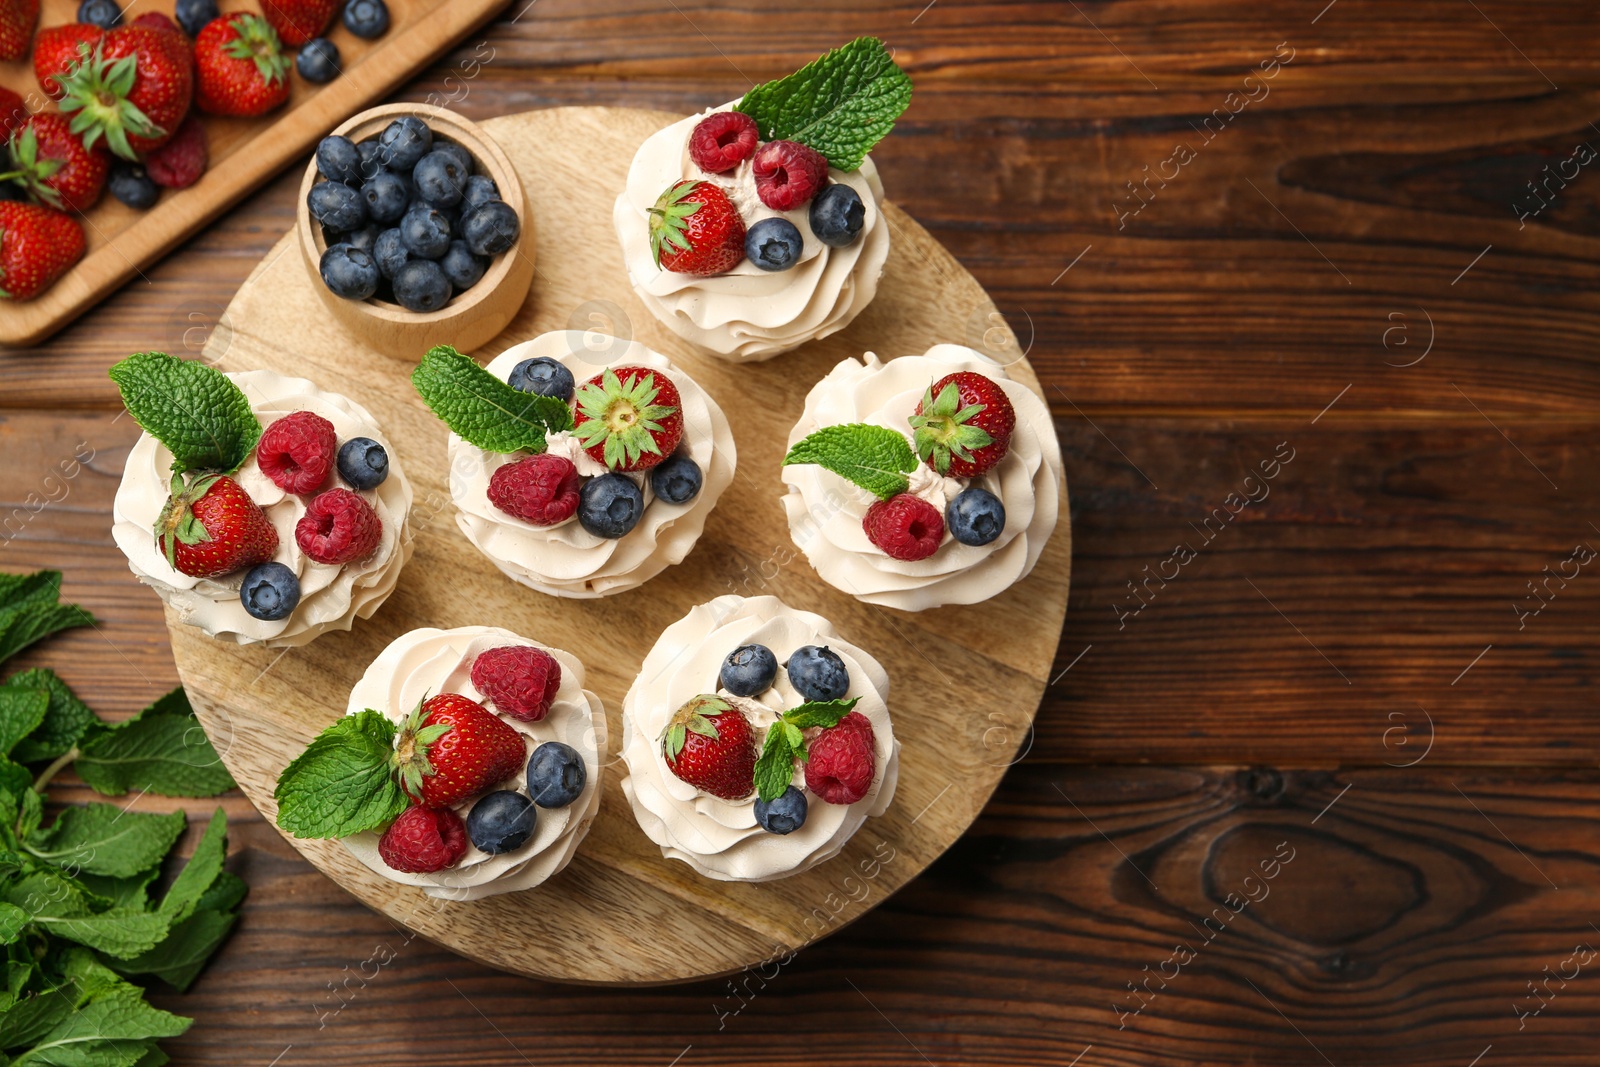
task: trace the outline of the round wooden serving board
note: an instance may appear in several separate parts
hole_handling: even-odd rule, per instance
[[[343,712],[350,687],[385,645],[413,627],[495,624],[574,652],[606,706],[612,740],[600,813],[571,866],[540,888],[474,902],[439,902],[368,871],[336,841],[292,841],[308,859],[365,903],[446,947],[495,967],[535,977],[590,983],[668,983],[732,972],[785,955],[857,919],[925,868],[970,826],[1005,771],[1026,748],[1066,611],[1070,554],[1068,508],[1033,575],[986,604],[911,614],[864,605],[821,582],[791,542],[781,507],[780,459],[807,390],[837,362],[872,349],[888,359],[949,341],[985,348],[1037,392],[1038,382],[984,291],[944,248],[892,204],[885,207],[894,240],[877,298],[849,329],[768,362],[738,366],[697,354],[654,320],[631,293],[611,222],[611,207],[638,143],[678,116],[638,110],[563,108],[504,117],[483,124],[511,158],[529,192],[538,267],[528,300],[506,331],[476,354],[481,362],[515,342],[558,328],[591,328],[633,337],[671,358],[714,396],[732,419],[739,469],[691,556],[638,589],[598,600],[557,599],[527,590],[504,577],[457,532],[446,484],[446,428],[425,409],[408,382],[413,364],[368,350],[329,317],[288,234],[242,286],[205,351],[223,370],[269,369],[306,378],[367,405],[394,442],[417,494],[411,520],[417,548],[394,594],[372,619],[289,651],[216,642],[168,617],[177,666],[208,733],[251,801],[271,819],[276,777],[312,736]],[[838,857],[800,876],[761,884],[731,884],[702,879],[681,862],[665,860],[637,827],[620,789],[620,701],[657,634],[695,605],[723,593],[770,594],[831,619],[845,637],[875,654],[892,677],[891,712],[903,749],[898,791],[887,814],[866,824]]]

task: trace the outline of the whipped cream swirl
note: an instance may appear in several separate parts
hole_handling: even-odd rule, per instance
[[[364,407],[339,394],[322,391],[309,381],[260,370],[230,373],[228,377],[244,391],[264,429],[279,418],[298,411],[310,411],[330,420],[340,443],[355,437],[369,437],[383,445],[389,456],[389,476],[376,490],[360,491],[382,522],[382,538],[367,558],[339,566],[312,561],[297,547],[295,528],[309,499],[284,492],[260,471],[253,454],[232,477],[261,506],[278,533],[279,547],[273,559],[288,566],[300,578],[301,598],[294,611],[284,620],[266,621],[249,616],[238,597],[245,570],[214,578],[192,578],[170,567],[156,539],[155,527],[170,491],[172,453],[148,433],[142,433],[129,454],[115,499],[113,536],[139,580],[154,589],[183,622],[201,628],[207,635],[241,644],[260,643],[275,646],[298,646],[331,629],[349,630],[356,618],[369,618],[393,590],[413,547],[406,523],[414,495],[393,446]],[[335,470],[325,488],[343,485]]]
[[[767,881],[802,872],[835,856],[868,818],[883,814],[893,798],[899,771],[899,743],[894,736],[887,705],[888,675],[871,655],[840,638],[831,623],[817,615],[794,609],[772,596],[745,598],[728,594],[696,607],[664,631],[645,660],[623,704],[623,756],[629,772],[621,785],[641,828],[667,857],[682,860],[704,876],[723,881]],[[739,645],[766,644],[782,663],[797,648],[810,644],[826,645],[842,658],[852,679],[847,696],[860,698],[854,709],[873,723],[877,773],[865,797],[850,805],[829,804],[807,790],[808,813],[805,825],[785,836],[763,831],[754,817],[754,796],[740,801],[722,800],[680,780],[667,768],[658,738],[675,712],[696,694],[716,692],[722,661]],[[778,713],[805,702],[780,667],[774,686],[753,700],[719,694],[748,714],[760,745]],[[793,784],[804,790],[804,771],[797,768]]]
[[[861,362],[845,359],[809,391],[801,418],[789,434],[789,445],[825,426],[852,423],[877,424],[911,436],[908,418],[933,382],[953,372],[973,371],[998,382],[1016,411],[1016,424],[1007,453],[997,465],[974,480],[943,477],[921,465],[910,477],[910,490],[943,511],[948,501],[969,485],[980,485],[996,495],[1006,508],[1006,527],[989,545],[971,546],[955,541],[948,531],[938,551],[919,561],[896,561],[870,542],[861,521],[876,497],[817,465],[789,465],[781,473],[789,488],[783,501],[793,539],[825,582],[866,602],[915,612],[946,604],[976,604],[1000,593],[1031,572],[1056,525],[1064,479],[1060,449],[1048,408],[1030,388],[1007,377],[1004,368],[970,347],[939,343],[923,355],[883,360],[868,352]]]
[[[642,487],[646,507],[637,527],[619,539],[606,539],[586,531],[574,516],[554,526],[537,526],[498,509],[487,496],[489,481],[496,468],[520,456],[486,452],[451,434],[448,449],[451,496],[458,510],[457,524],[470,541],[512,579],[544,593],[575,598],[595,598],[634,588],[687,556],[703,530],[708,515],[733,478],[736,460],[734,440],[728,421],[714,400],[680,369],[641,344],[585,331],[555,331],[507,349],[486,366],[488,371],[504,381],[520,361],[541,356],[555,359],[571,371],[578,386],[609,367],[640,365],[663,371],[679,389],[685,425],[681,445],[700,467],[703,478],[700,494],[681,506],[653,498],[647,471],[627,474]],[[604,467],[588,456],[570,434],[556,433],[547,438],[548,450],[572,459],[581,475],[604,474]]]
[[[573,857],[597,814],[601,797],[602,754],[607,746],[605,717],[599,697],[584,688],[584,669],[576,656],[496,627],[472,626],[446,630],[427,628],[410,631],[395,640],[374,660],[350,693],[347,713],[353,715],[371,707],[400,724],[424,697],[447,691],[485,702],[469,678],[472,664],[481,651],[511,645],[538,647],[552,654],[561,664],[561,683],[546,719],[529,723],[507,716],[500,717],[524,737],[529,757],[540,742],[559,741],[573,747],[584,761],[588,777],[582,794],[572,804],[556,809],[538,808],[534,836],[519,849],[492,856],[471,845],[453,868],[426,874],[403,873],[387,866],[378,853],[379,833],[365,832],[341,840],[365,866],[392,880],[424,888],[428,896],[448,900],[467,900],[531,888],[560,872]],[[526,758],[517,775],[494,788],[526,791]],[[464,820],[472,806],[470,799],[454,807]]]
[[[737,362],[764,360],[844,328],[873,298],[889,252],[889,229],[881,210],[883,186],[870,157],[855,173],[829,169],[831,181],[855,188],[866,210],[862,230],[853,244],[840,249],[823,245],[810,230],[808,204],[784,213],[767,208],[757,197],[749,159],[727,174],[713,175],[703,171],[689,158],[688,137],[696,125],[712,112],[734,109],[736,101],[676,122],[646,139],[632,161],[625,189],[614,204],[613,219],[634,291],[655,316],[678,335],[713,354]],[[648,211],[666,189],[682,179],[706,180],[724,188],[748,227],[763,218],[782,217],[794,224],[804,239],[800,261],[786,271],[765,272],[746,259],[726,274],[699,276],[666,271],[655,264],[649,242]]]

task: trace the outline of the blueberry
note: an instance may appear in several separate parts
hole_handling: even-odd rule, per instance
[[[382,484],[388,476],[389,462],[386,450],[381,444],[369,438],[357,437],[344,442],[337,454],[337,467],[341,477],[356,490],[372,490]]]
[[[719,678],[719,686],[733,695],[743,697],[754,697],[770,689],[776,677],[778,665],[775,655],[768,647],[758,644],[740,646],[729,654],[722,665]]]
[[[402,266],[393,277],[392,282],[395,299],[402,307],[414,312],[431,312],[439,309],[449,302],[453,294],[451,285],[437,262],[421,259],[413,259]]]
[[[537,811],[532,801],[518,792],[510,790],[499,790],[485,795],[475,803],[466,818],[467,832],[474,846],[491,855],[505,853],[521,847],[532,837],[537,823]]]
[[[444,140],[436,137],[433,143],[433,150],[444,152],[451,155],[457,160],[464,182],[467,176],[472,175],[474,170],[474,161],[469,152],[462,146],[453,142]]]
[[[786,665],[789,681],[807,701],[826,701],[842,699],[849,690],[850,682],[848,671],[842,659],[826,646],[806,645],[792,653]]]
[[[288,618],[302,597],[299,579],[289,567],[277,562],[265,562],[254,567],[247,572],[240,590],[241,603],[248,614],[263,621],[276,621]]]
[[[175,11],[175,18],[185,33],[195,38],[207,24],[219,17],[219,11],[216,0],[177,0]]]
[[[774,217],[763,219],[756,223],[748,230],[745,241],[745,255],[760,269],[771,272],[783,271],[792,268],[798,261],[803,249],[803,240],[797,228],[786,219]]]
[[[361,152],[350,139],[341,135],[330,135],[319,141],[316,150],[316,160],[318,172],[331,181],[354,186],[362,184]]]
[[[366,207],[359,190],[338,181],[329,180],[314,184],[306,197],[310,215],[323,225],[338,231],[348,231],[362,228],[367,222]]]
[[[390,228],[380,232],[375,240],[372,253],[383,279],[392,280],[395,275],[410,259],[410,255],[404,244],[399,228]]]
[[[150,207],[158,200],[159,190],[142,165],[113,157],[107,187],[115,198],[128,206],[142,210]]]
[[[77,9],[76,22],[93,25],[108,30],[117,27],[122,21],[123,13],[120,7],[112,0],[84,0]]]
[[[804,793],[791,784],[780,796],[769,802],[758,798],[754,805],[754,814],[759,825],[770,834],[787,835],[805,824],[808,812],[808,804]]]
[[[859,194],[849,185],[834,183],[827,186],[812,200],[809,211],[809,222],[814,235],[824,244],[833,247],[846,247],[856,240],[863,226],[865,209]]]
[[[466,290],[475,284],[483,275],[487,266],[487,260],[473,255],[462,240],[457,239],[451,241],[449,248],[439,262],[441,269],[456,291]]]
[[[330,244],[345,243],[366,252],[370,253],[374,247],[376,238],[380,231],[378,226],[370,224],[361,229],[342,234],[338,240],[330,241]]]
[[[474,174],[467,178],[463,192],[463,205],[468,208],[474,208],[488,202],[500,199],[499,191],[493,179],[486,176]]]
[[[971,487],[958,494],[947,506],[946,521],[952,537],[960,543],[973,546],[987,545],[995,540],[1005,528],[1006,515],[1004,506],[994,494],[980,487]]]
[[[436,207],[453,207],[461,202],[468,172],[463,170],[456,156],[452,152],[436,149],[423,156],[411,173],[419,199]]]
[[[512,247],[520,233],[520,223],[515,211],[502,201],[495,200],[481,204],[462,218],[462,234],[470,249],[476,254],[488,256],[496,255]]]
[[[369,217],[375,222],[385,225],[395,223],[405,214],[408,207],[409,187],[403,178],[389,171],[379,171],[361,185],[360,191]]]
[[[296,56],[296,68],[302,77],[315,84],[324,84],[331,81],[341,73],[340,58],[337,46],[327,38],[319,37],[307,42],[300,48]]]
[[[409,173],[421,159],[432,147],[432,132],[422,120],[413,115],[405,115],[391,122],[378,136],[384,164],[393,170]],[[352,4],[363,2],[365,0],[352,0]]]
[[[329,247],[322,255],[319,262],[319,272],[329,291],[343,298],[357,300],[367,299],[375,293],[379,277],[377,264],[370,254],[349,244],[340,243]]]
[[[452,235],[450,223],[444,215],[424,204],[417,204],[408,209],[398,223],[402,239],[408,251],[414,256],[431,260],[440,258],[448,250]]]
[[[380,36],[389,29],[390,19],[389,11],[383,0],[349,0],[343,11],[342,20],[346,28],[358,37],[370,39]]]
[[[376,138],[370,138],[357,144],[357,148],[360,159],[359,171],[363,181],[367,180],[384,169],[381,156],[383,151]]]
[[[582,486],[577,514],[582,527],[595,536],[610,539],[617,539],[627,534],[636,526],[642,514],[644,504],[642,491],[633,480],[622,474],[612,472],[590,479]]]
[[[571,372],[557,360],[547,357],[525,359],[514,366],[508,377],[508,384],[523,392],[558,398],[570,402],[575,393],[575,379]]]
[[[703,479],[699,465],[686,453],[677,452],[651,470],[650,476],[652,489],[655,495],[666,503],[676,505],[683,504],[694,498],[700,491]]]
[[[527,765],[527,790],[536,805],[551,809],[564,807],[575,801],[583,793],[587,780],[587,769],[579,753],[570,746],[560,742],[545,742],[536,747]]]

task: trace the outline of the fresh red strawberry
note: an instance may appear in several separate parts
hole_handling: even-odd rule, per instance
[[[22,128],[30,114],[27,104],[19,93],[0,86],[0,134],[7,138]]]
[[[669,770],[681,780],[721,799],[738,800],[748,796],[754,789],[754,771],[758,753],[752,729],[743,712],[717,696],[702,694],[691,699],[676,712],[660,738],[661,750]]]
[[[182,34],[182,29],[171,17],[161,12],[150,11],[139,15],[131,20],[131,25],[140,26]]]
[[[202,29],[194,44],[198,71],[198,104],[201,109],[212,114],[236,116],[258,116],[282,105],[288,100],[290,60],[284,53],[276,30],[260,16],[244,12],[233,12],[214,20]]]
[[[743,260],[746,227],[737,209],[721,188],[709,182],[687,180],[678,182],[663,192],[650,212],[649,227],[652,251],[658,266],[670,271],[698,275],[716,275],[730,270]]]
[[[48,27],[40,31],[34,46],[33,62],[36,78],[42,90],[53,100],[60,100],[64,92],[58,79],[75,68],[92,53],[93,48],[106,34],[100,27],[86,23],[68,23],[61,25]]]
[[[431,873],[454,866],[467,851],[468,835],[462,819],[451,809],[414,806],[404,811],[381,835],[378,845],[379,857],[392,869],[406,873]]]
[[[340,0],[262,0],[263,16],[278,34],[284,44],[298,48],[310,40],[320,36],[340,6]]]
[[[662,372],[639,365],[606,370],[578,388],[574,402],[575,435],[590,456],[615,472],[646,470],[659,464],[676,449],[684,431],[681,402],[676,385]]]
[[[168,188],[181,189],[193,185],[207,169],[208,155],[205,130],[197,115],[192,112],[183,122],[174,136],[168,143],[145,158],[144,165],[149,176],[157,185]]]
[[[40,0],[0,0],[0,60],[15,60],[25,55],[34,37],[34,28],[38,18],[40,7]]]
[[[132,20],[131,25],[138,26],[170,34],[165,40],[173,60],[188,67],[192,77],[195,67],[195,59],[190,40],[179,25],[171,18],[159,12],[148,12]]]
[[[806,787],[824,801],[833,804],[851,804],[863,798],[870,788],[875,775],[876,764],[874,731],[870,721],[859,712],[850,711],[834,726],[825,729],[808,744],[804,766]]]
[[[543,453],[522,458],[499,467],[491,475],[487,491],[490,502],[501,511],[537,526],[548,526],[565,521],[576,512],[580,500],[581,480],[572,462],[563,456]]]
[[[98,200],[105,185],[110,158],[103,145],[86,148],[80,138],[70,130],[68,118],[56,112],[41,112],[29,119],[20,132],[13,135],[9,142],[12,170],[0,176],[0,181],[10,180],[19,182],[32,200],[57,209],[82,211],[90,207]]]
[[[501,712],[523,721],[538,722],[546,717],[560,687],[561,669],[559,661],[546,650],[530,646],[504,646],[486,650],[475,658],[470,673],[472,683]]]
[[[36,205],[12,201],[0,201],[0,298],[22,301],[30,299],[45,289],[81,258],[85,250],[84,233],[75,219],[61,212]]]
[[[933,382],[911,418],[917,453],[934,471],[954,477],[971,478],[992,468],[1005,456],[1015,425],[1015,411],[1004,391],[995,381],[975,372],[959,371]]]
[[[103,136],[112,152],[130,161],[161,146],[172,137],[188,111],[194,92],[194,71],[171,32],[128,24],[108,32],[95,46],[93,53],[57,79],[64,90],[60,108],[73,114],[72,130],[82,135],[85,145],[92,146]]]
[[[692,131],[688,142],[690,157],[695,164],[708,173],[724,173],[732,170],[755,153],[759,138],[757,123],[750,116],[738,111],[714,112],[699,122]]]
[[[476,795],[517,774],[527,757],[523,736],[477,702],[459,694],[441,693],[418,704],[397,736],[394,761],[399,783],[408,796],[427,807],[446,807]]]
[[[905,561],[917,561],[931,556],[940,546],[945,530],[944,520],[939,510],[926,500],[907,492],[873,503],[864,516],[863,525],[869,540],[893,559]]]
[[[278,534],[265,513],[238,483],[225,475],[203,474],[186,486],[182,475],[173,475],[171,494],[157,521],[157,541],[169,564],[182,574],[200,578],[216,577],[272,559],[278,547]]]
[[[789,211],[804,205],[828,183],[828,162],[818,151],[799,142],[780,140],[761,145],[752,158],[752,171],[758,196],[767,207],[780,211]]]
[[[381,541],[382,523],[372,506],[358,494],[346,488],[334,488],[322,493],[311,501],[296,527],[296,542],[302,552],[318,563],[337,565],[362,560],[373,552]]]
[[[262,434],[257,445],[256,458],[259,469],[279,488],[293,494],[311,494],[321,488],[335,464],[338,444],[335,428],[327,419],[310,411],[297,411],[273,421]]]

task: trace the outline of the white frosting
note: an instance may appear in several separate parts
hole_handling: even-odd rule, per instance
[[[514,644],[545,649],[561,663],[561,683],[547,717],[537,723],[499,716],[526,738],[526,756],[541,742],[558,741],[571,746],[583,758],[588,776],[583,793],[571,804],[558,809],[537,808],[535,833],[521,848],[495,856],[483,852],[469,842],[464,856],[451,869],[425,874],[400,873],[384,863],[378,852],[379,833],[368,832],[341,839],[358,860],[374,871],[394,881],[421,887],[432,897],[455,900],[473,899],[535,887],[564,869],[589,830],[600,804],[603,753],[607,744],[605,719],[600,698],[583,688],[585,670],[574,655],[495,627],[473,626],[445,630],[428,628],[413,630],[394,640],[372,663],[350,693],[347,713],[353,715],[371,707],[400,724],[424,697],[450,691],[484,703],[484,697],[472,684],[469,671],[479,652]],[[526,757],[517,775],[493,788],[526,791]],[[465,821],[473,800],[456,805],[455,810]]]
[[[984,547],[960,544],[947,532],[935,554],[920,561],[896,561],[870,542],[861,521],[875,497],[818,465],[789,465],[781,473],[789,489],[783,499],[792,538],[825,582],[866,602],[915,612],[945,604],[975,604],[998,594],[1031,572],[1056,524],[1063,475],[1060,449],[1048,408],[1030,388],[1007,377],[1004,368],[971,348],[941,343],[922,355],[882,361],[869,352],[861,362],[845,359],[809,391],[801,418],[789,433],[789,446],[823,426],[865,422],[891,428],[912,437],[908,419],[932,382],[956,371],[974,371],[997,381],[1015,408],[1016,424],[1007,453],[995,467],[976,479],[945,478],[921,465],[911,476],[911,490],[943,511],[947,501],[970,484],[982,485],[1001,499],[1006,511],[1006,526],[998,538]]]
[[[231,373],[227,376],[244,391],[264,429],[278,419],[302,409],[320,415],[332,423],[340,444],[354,437],[368,437],[382,444],[389,455],[389,477],[375,490],[360,492],[382,520],[382,540],[366,559],[342,565],[320,564],[306,556],[297,545],[294,530],[310,499],[284,492],[260,471],[253,454],[233,477],[264,510],[278,533],[279,545],[273,559],[288,566],[300,578],[301,600],[286,620],[266,621],[249,616],[238,597],[245,570],[215,578],[192,578],[170,567],[156,540],[155,528],[170,491],[172,454],[148,433],[142,433],[129,454],[114,503],[113,537],[140,581],[156,590],[183,622],[199,627],[210,636],[245,644],[261,642],[271,646],[298,646],[331,629],[350,630],[355,618],[369,618],[391,593],[413,548],[406,521],[414,497],[394,447],[365,408],[341,395],[320,390],[309,381],[260,370]],[[323,488],[348,487],[334,470]]]
[[[712,112],[733,109],[732,103],[687,118],[651,135],[639,148],[630,167],[626,187],[614,204],[613,218],[634,291],[653,314],[679,336],[718,356],[738,362],[763,360],[844,328],[873,299],[889,250],[890,231],[880,209],[884,189],[870,157],[853,173],[830,168],[831,181],[853,187],[866,207],[862,230],[855,241],[845,248],[829,248],[812,235],[808,219],[809,203],[784,213],[763,206],[756,194],[749,159],[727,174],[713,175],[703,171],[689,158],[688,138],[695,125]],[[764,272],[747,259],[725,274],[704,277],[667,271],[656,265],[649,244],[648,211],[667,188],[682,179],[708,180],[725,189],[748,226],[762,218],[784,217],[794,224],[804,238],[801,261],[784,272]]]
[[[608,367],[641,365],[664,371],[678,388],[685,426],[681,446],[699,464],[703,479],[699,495],[677,506],[654,498],[646,471],[629,475],[643,488],[646,509],[637,526],[620,539],[604,539],[585,530],[575,516],[553,526],[536,526],[498,509],[486,495],[493,471],[520,456],[486,452],[451,434],[448,448],[451,496],[458,510],[457,523],[469,540],[512,579],[547,594],[590,599],[634,588],[687,556],[702,532],[706,518],[733,478],[736,460],[734,440],[728,421],[714,400],[680,369],[642,344],[629,341],[618,355],[619,340],[583,331],[555,331],[516,345],[497,356],[485,369],[504,381],[520,361],[541,356],[556,359],[572,372],[578,387]],[[573,459],[581,475],[604,474],[604,467],[586,454],[570,434],[556,433],[547,438],[549,450]]]
[[[664,631],[644,661],[623,705],[623,755],[629,773],[621,785],[641,828],[669,858],[682,860],[706,877],[726,881],[768,881],[801,872],[834,857],[869,817],[881,815],[891,802],[899,773],[899,743],[894,736],[887,707],[888,675],[871,655],[840,638],[831,623],[816,614],[792,609],[773,596],[748,598],[726,595],[696,607]],[[804,825],[786,836],[763,831],[754,816],[754,797],[730,802],[703,792],[671,774],[660,751],[659,736],[675,712],[696,694],[716,692],[721,664],[733,649],[752,642],[768,646],[781,664],[773,688],[753,700],[721,695],[748,712],[760,745],[777,712],[803,704],[781,665],[795,649],[808,644],[826,645],[843,659],[852,680],[847,696],[861,698],[854,708],[868,719],[874,728],[877,770],[871,787],[862,799],[850,805],[831,805],[806,789],[808,816]],[[798,767],[792,784],[804,790],[804,769]]]

